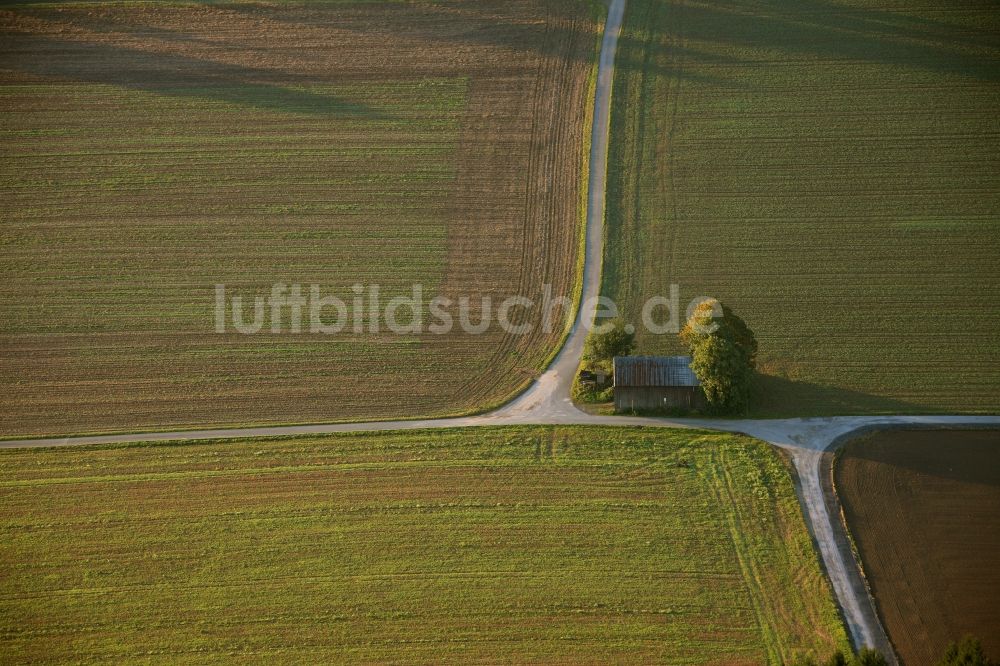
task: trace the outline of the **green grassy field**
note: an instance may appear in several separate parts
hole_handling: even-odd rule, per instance
[[[900,412],[995,412],[1000,404],[1000,261],[1000,14],[984,3],[773,0],[734,5],[666,0],[630,0],[615,84],[609,184],[608,241],[603,290],[635,321],[645,298],[681,284],[682,307],[697,294],[719,297],[747,320],[760,339],[762,379],[753,413],[775,415]],[[640,352],[677,352],[674,336],[639,335]]]
[[[352,420],[466,412],[502,400],[533,376],[562,336],[562,327],[517,337],[493,327],[482,336],[374,334],[289,334],[288,311],[281,335],[263,334],[215,333],[215,284],[226,284],[229,296],[267,296],[275,283],[319,285],[323,293],[351,303],[353,285],[380,286],[382,303],[420,283],[426,297],[539,297],[548,282],[555,296],[572,294],[576,284],[589,86],[599,26],[591,3],[532,0],[509,2],[334,2],[5,3],[0,12],[0,303],[0,435],[143,429],[238,423]]]
[[[0,626],[0,651],[10,660],[206,662],[225,657],[245,659],[422,663],[562,663],[777,664],[807,650],[824,656],[847,641],[802,518],[787,469],[771,447],[745,437],[684,431],[596,428],[514,427],[164,445],[0,452]]]

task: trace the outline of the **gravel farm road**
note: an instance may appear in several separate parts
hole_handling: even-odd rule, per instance
[[[855,432],[882,427],[1000,426],[1000,416],[898,416],[844,417],[768,420],[675,419],[593,415],[577,410],[570,398],[571,383],[578,368],[593,309],[581,307],[561,350],[543,374],[521,395],[498,410],[482,415],[461,418],[218,429],[11,440],[0,440],[0,448],[48,447],[320,434],[355,431],[383,431],[521,424],[608,425],[704,429],[747,434],[788,451],[797,472],[797,489],[808,524],[855,645],[876,647],[896,662],[848,542],[840,517],[839,506],[827,480],[830,451]],[[581,303],[591,302],[599,295],[603,252],[606,179],[614,61],[625,9],[625,0],[611,0],[599,59],[592,133],[586,229],[586,243]]]

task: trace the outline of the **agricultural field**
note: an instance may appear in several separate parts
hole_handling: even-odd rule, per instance
[[[482,335],[345,331],[335,335],[292,333],[288,309],[280,333],[272,334],[269,310],[261,334],[215,333],[216,284],[244,299],[246,318],[252,320],[252,297],[270,295],[273,283],[294,284],[351,302],[353,285],[379,286],[383,303],[422,284],[424,297],[471,298],[475,322],[480,296],[540,298],[547,283],[554,297],[573,295],[577,282],[591,87],[602,9],[591,1],[329,2],[4,3],[0,11],[0,387],[0,436],[252,423],[313,422],[463,413],[502,401],[536,374],[565,332],[559,322],[546,334],[537,309],[522,317],[535,332],[513,337],[495,325]]]
[[[759,335],[762,376],[752,414],[765,416],[935,412],[996,412],[1000,403],[1000,261],[1000,13],[987,3],[867,0],[764,0],[738,5],[670,0],[630,0],[617,64],[609,173],[608,245],[603,288],[635,323],[647,297],[670,294],[670,283],[680,284],[681,309],[695,296],[714,296],[731,306]],[[678,353],[674,336],[639,333],[639,350],[648,353]]]
[[[772,447],[746,437],[685,431],[575,427],[506,427],[144,446],[0,451],[0,566],[0,650],[11,660],[119,661],[123,659],[206,662],[221,656],[282,662],[558,663],[780,664],[808,651],[823,656],[848,643],[802,518],[787,467]]]
[[[1000,608],[995,601],[1000,597],[1000,571],[997,567],[997,555],[1000,551],[1000,431],[889,431],[867,436],[848,444],[839,455],[835,467],[835,481],[848,526],[857,547],[883,623],[904,665],[935,664],[948,644],[970,633],[982,639],[985,652],[994,660],[1000,659]]]

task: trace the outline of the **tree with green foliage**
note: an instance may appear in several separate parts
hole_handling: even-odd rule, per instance
[[[980,640],[968,634],[958,642],[953,642],[949,644],[942,659],[937,662],[937,666],[1000,666],[997,662],[989,659],[984,652]]]
[[[714,412],[724,414],[744,414],[748,408],[758,346],[754,334],[743,320],[725,306],[713,301],[706,301],[698,306],[680,333],[680,338],[690,351],[692,358],[692,369],[699,380],[709,407]]]
[[[822,666],[887,666],[887,659],[879,652],[871,648],[864,648],[856,655],[847,656],[842,651],[838,650],[831,655],[828,659],[822,662]],[[792,662],[793,666],[820,666],[813,656],[799,657],[796,661]]]
[[[583,359],[589,365],[600,365],[610,361],[617,356],[625,356],[631,354],[635,348],[635,339],[634,328],[625,324],[620,319],[616,319],[611,322],[602,323],[602,332],[592,332],[588,337],[584,348]]]
[[[853,664],[857,666],[888,666],[888,661],[880,652],[872,648],[866,648],[868,647],[862,649],[855,659]]]
[[[634,328],[617,319],[603,323],[599,330],[592,331],[588,337],[584,347],[582,369],[597,373],[602,373],[608,378],[613,371],[612,362],[615,356],[626,356],[632,353],[635,347],[635,339]],[[602,403],[611,401],[613,397],[613,389],[606,380],[603,384],[584,384],[579,375],[574,379],[572,394],[574,401],[586,403]]]

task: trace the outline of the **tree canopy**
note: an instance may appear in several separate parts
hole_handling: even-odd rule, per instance
[[[745,322],[727,307],[716,302],[708,301],[698,306],[680,333],[680,338],[690,351],[692,358],[691,368],[699,380],[709,407],[714,412],[728,414],[744,414],[748,408],[758,346],[755,336]]]
[[[592,332],[586,342],[583,355],[584,362],[591,365],[602,364],[611,360],[616,356],[625,356],[631,354],[635,347],[635,337],[634,330],[618,319],[605,323],[603,332]]]

